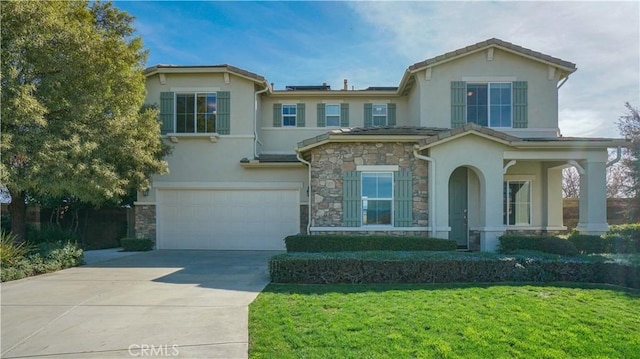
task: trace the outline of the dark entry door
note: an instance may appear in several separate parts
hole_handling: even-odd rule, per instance
[[[452,174],[449,181],[449,226],[451,227],[450,238],[456,240],[459,248],[468,248],[468,212],[468,201],[467,168],[463,167],[458,167]]]

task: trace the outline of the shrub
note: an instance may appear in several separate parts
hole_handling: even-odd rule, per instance
[[[576,247],[580,253],[640,253],[640,225],[636,224],[630,225],[621,225],[611,226],[611,231],[603,236],[589,235],[582,235],[577,232],[573,232],[568,238]]]
[[[59,270],[76,266],[84,263],[82,249],[78,247],[76,243],[68,242],[57,242],[53,243],[43,243],[36,247],[31,247],[32,251],[13,263],[10,267],[3,264],[2,272],[0,270],[0,281],[4,282],[11,280],[19,279],[30,276]]]
[[[568,238],[569,241],[574,244],[577,249],[580,253],[610,253],[612,249],[612,241],[609,239],[601,236],[595,235],[588,235],[580,234],[577,232],[573,232]]]
[[[546,254],[528,255],[501,255],[484,253],[402,252],[343,252],[341,253],[289,253],[277,255],[271,258],[269,265],[271,280],[276,283],[306,283],[310,284],[331,283],[441,283],[464,282],[551,282],[564,281],[588,283],[606,283],[636,288],[640,288],[640,266],[609,261],[605,257],[576,259]]]
[[[124,251],[148,251],[153,249],[154,243],[152,240],[145,238],[121,238],[121,245]]]
[[[572,256],[578,254],[578,250],[574,244],[568,240],[557,237],[539,236],[506,235],[504,235],[499,238],[499,252],[504,253],[512,253],[521,250],[539,251],[547,253]]]
[[[56,243],[77,242],[79,238],[72,231],[65,229],[61,228],[56,225],[47,225],[39,229],[32,226],[27,226],[27,240],[32,243],[36,244],[45,243]]]
[[[353,235],[296,235],[289,236],[284,239],[286,246],[288,252],[332,252],[355,251],[376,251],[374,250],[387,251],[451,251],[456,250],[457,246],[454,240],[434,238],[408,237],[398,236],[371,235],[367,236]]]
[[[16,264],[25,257],[33,250],[32,246],[25,242],[18,243],[17,238],[13,233],[2,230],[0,233],[0,263],[3,268],[10,267]]]
[[[631,224],[617,225],[610,226],[610,234],[618,234],[624,236],[629,237],[635,240],[640,240],[640,223]]]

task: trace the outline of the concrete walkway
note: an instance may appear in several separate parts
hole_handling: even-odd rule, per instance
[[[120,252],[119,258],[103,259],[84,266],[2,284],[1,358],[114,358],[147,357],[208,358],[246,358],[248,347],[248,306],[268,282],[267,261],[275,252],[221,251],[154,251],[134,254]]]

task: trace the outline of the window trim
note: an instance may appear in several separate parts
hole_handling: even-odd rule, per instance
[[[390,227],[394,227],[394,223],[395,185],[395,171],[393,171],[382,169],[370,169],[368,170],[360,171],[360,204],[361,208],[360,213],[360,227],[365,228],[372,228],[376,227],[379,228],[383,227],[386,228]],[[364,201],[365,201],[363,193],[364,180],[363,177],[367,174],[378,174],[391,175],[391,198],[383,197],[377,197],[373,199],[366,198],[370,200],[386,201],[390,202],[390,224],[365,224],[364,215],[365,210]]]
[[[533,180],[531,176],[523,177],[516,177],[510,176],[504,178],[503,183],[503,224],[508,227],[528,227],[532,226],[533,218]],[[511,182],[518,182],[527,183],[529,190],[527,202],[528,206],[528,215],[529,223],[519,223],[509,224],[509,219],[507,211],[510,203],[508,202],[509,196],[505,190],[505,186],[507,191]],[[516,203],[522,203],[520,202],[513,202]]]
[[[173,103],[174,101],[173,126],[174,132],[171,134],[178,135],[193,135],[190,137],[196,137],[200,136],[207,137],[218,133],[217,132],[218,104],[218,91],[191,91],[181,90],[183,91],[174,92],[174,96]],[[216,108],[214,112],[214,131],[210,132],[198,132],[197,120],[198,112],[197,108],[198,104],[198,95],[204,95],[207,97],[212,94],[215,95],[215,102]],[[193,118],[194,132],[178,132],[178,96],[190,95],[194,98]],[[172,140],[172,142],[178,142],[177,141]],[[214,142],[213,138],[211,142]]]
[[[512,129],[514,122],[514,97],[513,82],[505,81],[465,81],[465,122],[470,123],[468,119],[469,106],[468,102],[469,96],[469,92],[468,85],[487,85],[487,125],[486,127],[494,129]],[[491,85],[496,85],[499,84],[505,84],[509,85],[510,91],[510,109],[509,113],[510,119],[510,126],[491,126]]]
[[[388,125],[389,113],[388,104],[386,103],[383,104],[379,103],[372,103],[371,111],[372,117],[371,121],[373,127],[379,127],[386,126]],[[384,117],[381,115],[376,115],[375,112],[375,107],[378,106],[384,106],[385,111],[384,120],[384,124],[382,125],[376,125],[376,120],[375,122],[376,117]]]
[[[339,103],[326,103],[324,104],[325,108],[325,127],[328,127],[339,128],[341,123],[342,118],[341,117],[341,104]],[[337,107],[337,115],[329,115],[327,110],[328,106],[333,106]],[[329,125],[328,122],[329,117],[337,117],[337,124],[335,125]]]
[[[282,121],[281,123],[282,127],[286,127],[289,128],[293,127],[297,127],[298,119],[298,105],[294,103],[283,103],[281,107],[281,111]],[[295,115],[287,114],[285,115],[284,111],[286,106],[289,106],[295,109]],[[285,119],[288,118],[293,118],[293,124],[285,124]]]

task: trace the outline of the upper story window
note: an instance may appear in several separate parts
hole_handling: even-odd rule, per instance
[[[296,126],[297,110],[297,105],[293,104],[283,104],[282,107],[282,125],[285,126],[294,127]]]
[[[484,126],[500,128],[530,128],[528,118],[528,81],[498,82],[479,82],[451,81],[451,128],[457,128],[463,126],[467,123],[474,123]]]
[[[361,191],[362,195],[362,225],[392,225],[393,192],[393,172],[383,172],[381,173],[362,173],[362,180],[361,178],[362,187]]]
[[[325,104],[325,127],[336,127],[340,126],[340,118],[341,108],[339,104]]]
[[[387,108],[387,104],[373,104],[372,106],[373,126],[386,126],[387,124],[387,115],[388,113]]]
[[[214,91],[207,93],[180,93],[176,94],[176,123],[175,132],[180,133],[216,133],[217,95]]]
[[[482,84],[468,83],[466,89],[467,122],[490,127],[512,127],[512,83],[486,83]]]

